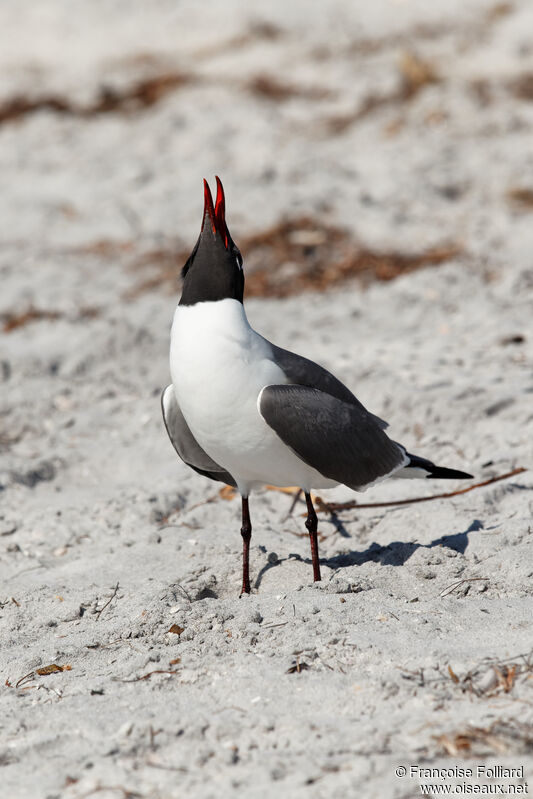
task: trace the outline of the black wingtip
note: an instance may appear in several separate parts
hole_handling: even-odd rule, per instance
[[[427,472],[425,479],[472,479],[473,475],[459,470],[442,467],[435,465],[432,461],[407,452],[410,461],[406,468],[420,469]]]
[[[462,471],[448,468],[444,467],[433,466],[431,473],[427,475],[427,479],[472,479],[473,475],[466,473]]]

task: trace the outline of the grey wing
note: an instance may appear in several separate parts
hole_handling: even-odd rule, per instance
[[[301,385],[316,388],[342,401],[355,406],[373,417],[377,424],[383,429],[388,428],[388,423],[365,409],[363,405],[343,383],[325,368],[314,362],[297,354],[269,343],[272,348],[275,361],[282,368],[290,382]]]
[[[360,490],[389,475],[409,462],[404,449],[389,438],[375,419],[360,403],[355,405],[314,388],[298,385],[270,385],[263,389],[260,398],[259,410],[266,422],[287,446],[305,462],[326,477],[346,485],[356,490]]]
[[[161,403],[164,422],[169,437],[177,453],[186,464],[199,473],[214,480],[220,481],[236,487],[236,482],[231,475],[214,461],[200,446],[194,437],[182,413],[175,396],[173,386],[169,385],[164,390],[161,397]]]

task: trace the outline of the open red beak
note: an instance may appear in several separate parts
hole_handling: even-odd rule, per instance
[[[217,192],[215,205],[213,200],[209,186],[204,178],[204,211],[202,227],[202,233],[207,219],[208,217],[212,230],[213,234],[219,233],[223,239],[226,249],[228,246],[228,231],[225,219],[225,199],[223,186],[218,176],[216,176]]]

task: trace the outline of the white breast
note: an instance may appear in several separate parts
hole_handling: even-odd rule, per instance
[[[175,312],[171,336],[170,369],[177,400],[191,431],[202,448],[217,462],[233,475],[241,491],[246,494],[254,484],[300,485],[307,490],[311,487],[327,487],[335,483],[322,477],[291,452],[264,421],[257,408],[257,399],[262,388],[267,385],[287,383],[285,375],[272,359],[272,350],[268,342],[254,331],[248,323],[242,303],[232,299],[199,303],[192,306],[178,306]]]

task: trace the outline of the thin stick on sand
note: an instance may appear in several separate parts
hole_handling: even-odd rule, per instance
[[[509,472],[452,492],[438,494],[422,497],[375,503],[360,503],[353,501],[342,503],[329,503],[325,502],[318,496],[314,497],[317,511],[333,513],[340,511],[354,509],[360,509],[377,508],[406,505],[417,503],[449,498],[464,494],[474,490],[509,478],[527,471],[525,467],[519,467]]]

